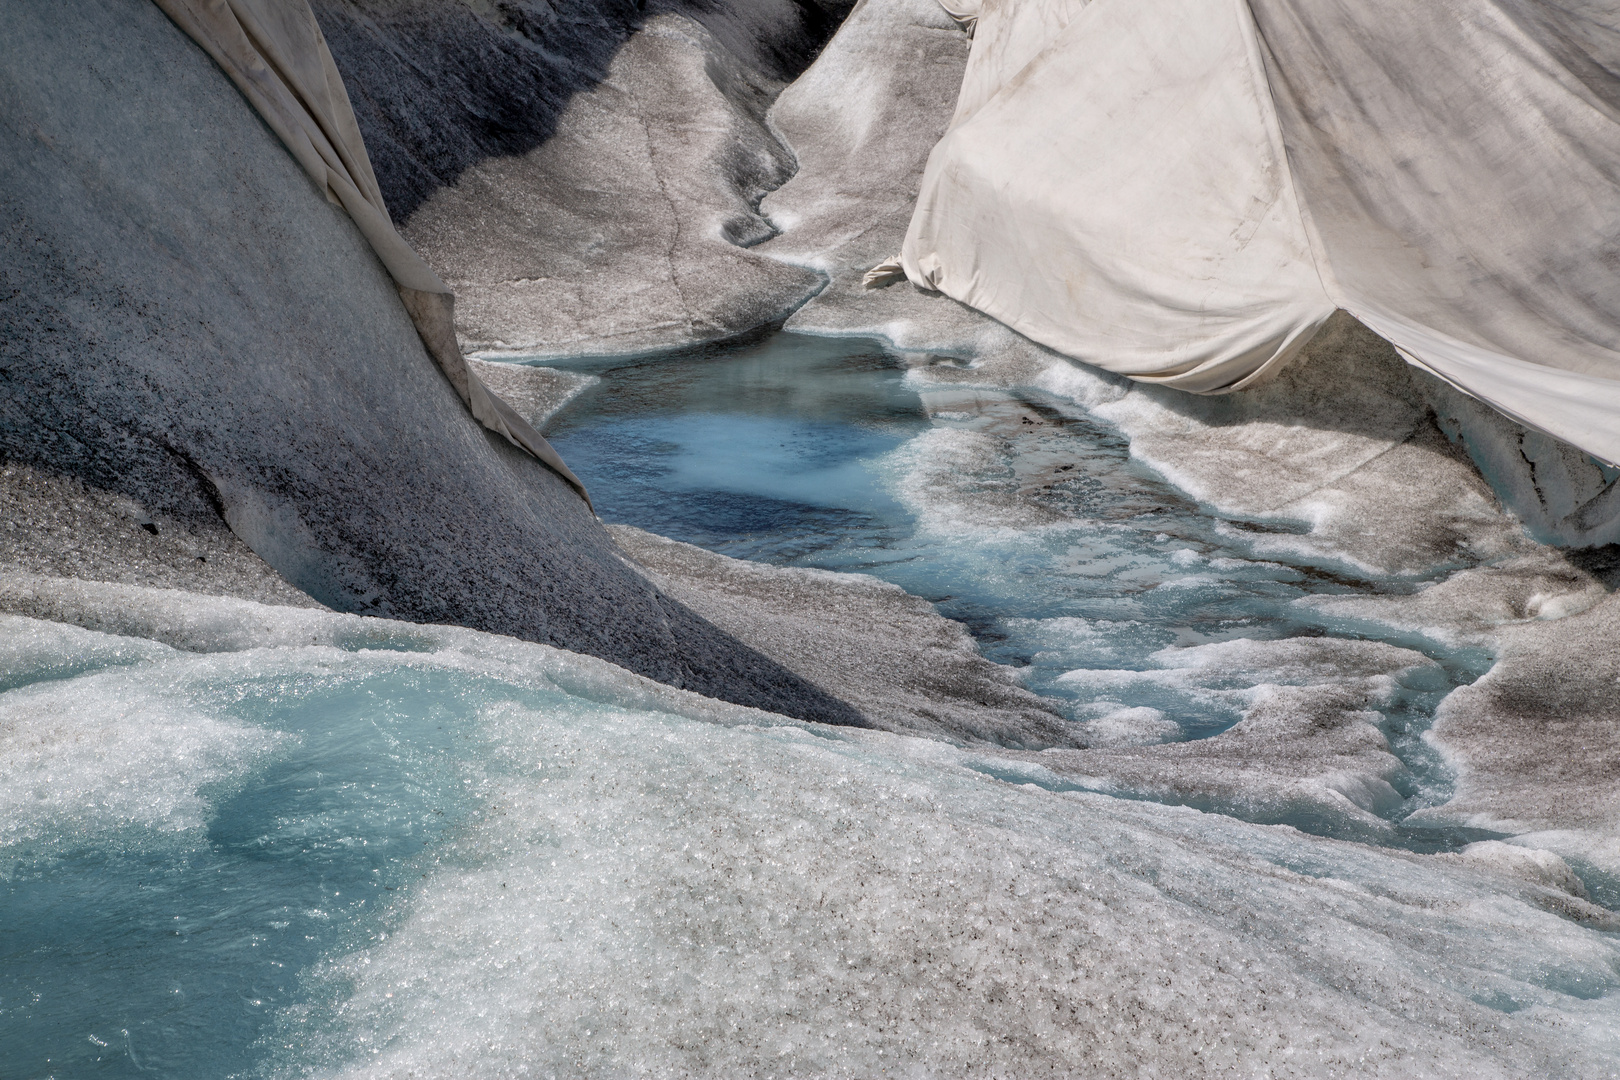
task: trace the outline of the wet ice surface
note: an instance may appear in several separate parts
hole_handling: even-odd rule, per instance
[[[1352,684],[1374,675],[1332,655],[1278,665],[1265,649],[1207,648],[1245,639],[1289,639],[1349,631],[1292,602],[1303,597],[1406,592],[1457,567],[1435,567],[1424,576],[1372,577],[1353,566],[1278,557],[1275,524],[1262,528],[1206,513],[1129,457],[1125,440],[1075,406],[1051,395],[943,385],[894,358],[877,342],[776,333],[746,345],[571,365],[603,380],[552,421],[546,433],[591,488],[599,514],[735,557],[875,575],[935,602],[940,612],[969,626],[988,658],[1023,669],[1028,688],[1058,700],[1094,747],[1123,747],[1206,737],[1230,729],[1252,704],[1254,687]],[[1367,694],[1393,750],[1411,770],[1396,781],[1404,802],[1384,811],[1393,820],[1445,798],[1446,776],[1421,736],[1441,696],[1489,666],[1482,653],[1392,638],[1393,644],[1421,648],[1433,662],[1391,668]],[[1443,835],[1413,834],[1414,844],[1447,843]]]
[[[443,673],[372,665],[314,649],[290,663],[267,652],[200,658],[163,649],[169,657],[16,690],[0,699],[0,752],[7,778],[0,788],[0,1053],[9,1076],[104,1075],[224,1076],[245,1069],[261,1054],[254,1044],[265,1022],[296,996],[298,972],[317,957],[371,927],[378,902],[406,881],[402,866],[467,810],[461,763],[447,753],[478,706]]]
[[[928,740],[796,724],[662,688],[594,660],[489,635],[143,591],[139,608],[213,630],[195,653],[13,617],[0,634],[30,656],[68,645],[84,658],[77,672],[38,665],[0,700],[0,793],[9,829],[0,839],[0,1055],[10,1076],[350,1077],[1056,1075],[1606,1076],[1613,1072],[1620,959],[1609,915],[1578,897],[1579,885],[1556,858],[1415,856],[1174,808],[994,780],[980,755]],[[352,642],[363,625],[368,647],[297,643],[297,636]]]
[[[461,835],[492,798],[488,774],[502,762],[504,735],[486,723],[492,711],[519,709],[557,721],[584,723],[674,699],[693,701],[689,716],[758,715],[663,689],[600,661],[486,635],[149,589],[36,579],[37,592],[70,597],[80,610],[118,611],[134,636],[119,636],[31,618],[0,616],[0,976],[0,1076],[254,1076],[274,1053],[266,1033],[327,993],[305,977],[312,963],[382,938],[393,894],[421,882],[445,836]],[[150,640],[184,628],[185,652]]]

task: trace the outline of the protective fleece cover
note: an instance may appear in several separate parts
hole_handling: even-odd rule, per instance
[[[1620,17],[1606,0],[983,0],[956,118],[931,157],[900,262],[912,283],[941,291],[1072,357],[1135,378],[1208,394],[1241,388],[1288,360],[1337,307],[1349,311],[1397,346],[1406,358],[1515,418],[1612,463],[1620,459],[1620,102]]]

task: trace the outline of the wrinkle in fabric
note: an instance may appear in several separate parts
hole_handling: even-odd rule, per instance
[[[1345,309],[1389,340],[1405,358],[1518,420],[1613,464],[1620,459],[1620,23],[1611,4],[1588,0],[981,0],[977,33],[952,126],[932,153],[899,264],[916,286],[940,290],[1066,355],[1130,377],[1208,394],[1244,388],[1288,361],[1334,309]]]

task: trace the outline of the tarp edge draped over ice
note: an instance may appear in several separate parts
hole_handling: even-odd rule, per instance
[[[1610,463],[1620,462],[1620,180],[1620,23],[1598,3],[1537,0],[1450,0],[1420,6],[1396,0],[979,0],[974,43],[953,125],[932,153],[902,253],[868,276],[874,286],[903,274],[917,286],[941,291],[1063,354],[1132,378],[1207,394],[1242,389],[1284,364],[1336,308],[1360,318],[1412,362],[1511,417]]]
[[[216,62],[329,199],[346,211],[393,278],[406,309],[428,351],[478,421],[559,474],[590,504],[585,486],[535,428],[487,388],[467,364],[456,341],[452,292],[395,229],[381,194],[345,88],[307,0],[154,0],[158,7]]]

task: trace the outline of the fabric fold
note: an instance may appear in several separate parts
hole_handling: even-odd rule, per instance
[[[1205,394],[1243,389],[1289,361],[1335,308],[1347,310],[1389,340],[1408,360],[1516,419],[1612,464],[1620,459],[1620,149],[1620,29],[1610,4],[1578,0],[984,0],[975,6],[978,29],[952,126],[931,155],[900,261],[913,284],[942,291],[1061,353],[1123,375]]]
[[[537,430],[485,387],[465,362],[455,336],[453,293],[395,229],[381,194],[344,85],[307,0],[153,0],[175,24],[211,56],[329,199],[347,212],[396,283],[406,309],[430,355],[478,421],[554,470],[589,503],[585,486]]]
[[[939,0],[947,13],[966,28],[973,40],[952,125],[967,119],[1023,69],[1033,58],[1050,45],[1090,0],[972,0],[972,16],[958,14],[971,0]]]
[[[900,260],[909,279],[982,311],[1058,352],[1117,373],[1201,393],[1226,392],[1254,384],[1292,357],[1336,308],[1323,289],[1294,195],[1263,73],[1255,71],[1252,26],[1244,0],[1102,0],[1066,6],[1039,0],[986,0],[974,59],[1003,84],[959,117],[931,154]],[[1001,72],[986,49],[992,40],[1016,41],[1032,58],[1014,73]],[[995,37],[991,18],[1015,24],[1017,3],[1031,4],[1036,13],[1020,23],[1034,36]],[[1042,45],[1035,26],[1052,34]]]
[[[1284,141],[1324,275],[1334,301],[1396,346],[1407,359],[1527,426],[1579,447],[1606,463],[1620,462],[1620,289],[1620,28],[1611,5],[1523,0],[1459,0],[1417,5],[1390,0],[1249,0]]]

